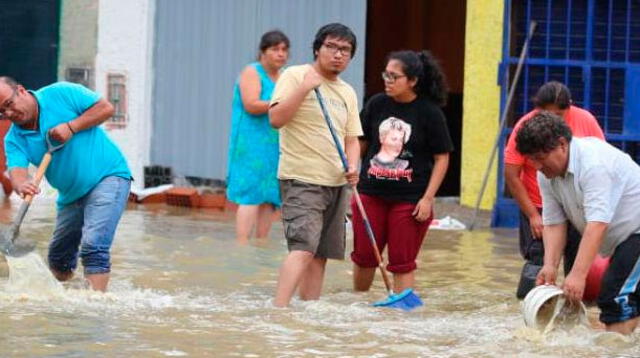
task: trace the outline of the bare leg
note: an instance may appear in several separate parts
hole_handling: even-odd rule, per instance
[[[353,283],[354,291],[368,291],[372,284],[373,280],[375,276],[376,268],[361,267],[355,264],[353,266],[354,275],[353,278]]]
[[[625,335],[630,335],[634,331],[638,324],[639,317],[638,317],[622,322],[606,325],[606,330],[618,333]]]
[[[85,275],[85,277],[93,290],[98,291],[106,292],[110,276],[110,274],[108,273],[104,273],[100,274],[89,274]]]
[[[271,228],[273,221],[273,217],[274,209],[273,205],[269,204],[260,204],[257,217],[256,236],[258,238],[268,238]]]
[[[319,299],[322,290],[325,268],[327,259],[314,257],[312,261],[308,266],[301,278],[299,286],[299,295],[302,300],[315,300]]]
[[[310,252],[306,251],[295,250],[290,252],[285,259],[280,269],[279,276],[274,303],[275,307],[286,307],[289,303],[303,275],[314,258],[314,254]]]
[[[54,269],[50,268],[50,270],[55,278],[59,281],[63,282],[66,281],[70,280],[74,275],[73,271],[68,271],[64,272],[58,271]]]
[[[415,278],[414,271],[404,273],[393,273],[394,285],[394,292],[399,293],[403,291],[408,288],[412,288],[415,283]]]
[[[251,235],[252,230],[256,223],[258,214],[258,205],[239,205],[236,214],[236,236],[238,241],[243,242],[247,242]]]

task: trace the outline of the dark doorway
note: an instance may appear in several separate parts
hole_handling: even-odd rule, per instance
[[[56,81],[57,77],[57,65],[59,33],[60,0],[0,0],[0,61],[0,75],[7,75],[12,77],[29,89],[36,89]]]
[[[449,171],[438,193],[442,196],[460,196],[461,139],[462,135],[462,109],[466,0],[404,0],[400,1],[378,0],[368,0],[367,21],[367,36],[365,70],[365,100],[374,94],[385,90],[380,74],[384,68],[387,54],[392,51],[401,50],[429,50],[438,58],[446,74],[450,90],[448,104],[443,110],[447,118],[450,132],[456,148],[450,159]]]

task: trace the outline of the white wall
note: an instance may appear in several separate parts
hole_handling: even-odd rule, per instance
[[[150,164],[150,155],[152,78],[152,65],[154,17],[155,0],[100,0],[98,12],[98,44],[95,73],[96,91],[107,97],[107,77],[109,73],[123,74],[126,76],[128,117],[127,127],[120,129],[107,129],[109,134],[124,152],[135,179],[134,186],[140,188],[144,187],[143,167]]]
[[[97,49],[97,22],[99,2],[95,1],[77,0],[63,0],[61,4],[60,37],[58,55],[58,81],[66,80],[66,71],[71,67],[90,69],[90,74],[87,84],[89,88],[94,89],[95,85],[94,79],[95,77],[94,68]]]

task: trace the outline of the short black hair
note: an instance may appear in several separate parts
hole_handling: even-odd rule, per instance
[[[559,138],[564,138],[570,143],[573,134],[565,121],[560,116],[548,111],[540,111],[531,118],[525,121],[519,130],[516,136],[516,149],[523,155],[533,155],[539,153],[547,153],[560,146]]]
[[[275,29],[264,33],[261,37],[259,47],[260,52],[263,52],[270,47],[275,46],[281,43],[284,43],[288,49],[290,46],[290,41],[288,37],[280,30]]]
[[[357,41],[356,36],[350,28],[340,23],[332,23],[322,26],[317,32],[313,44],[313,55],[314,61],[317,57],[316,51],[317,52],[323,44],[327,37],[332,37],[349,42],[352,46],[351,53],[351,58],[353,58],[355,54],[357,46]]]
[[[555,81],[551,81],[541,85],[533,99],[534,105],[539,108],[542,108],[548,105],[555,105],[562,110],[569,108],[572,103],[571,93],[568,87],[562,83]]]

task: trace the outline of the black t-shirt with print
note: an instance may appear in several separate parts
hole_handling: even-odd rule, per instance
[[[364,134],[361,138],[367,141],[369,145],[362,164],[358,189],[364,194],[379,196],[386,198],[417,203],[424,193],[430,178],[433,166],[433,154],[453,152],[453,145],[443,112],[437,105],[427,99],[420,97],[409,103],[397,102],[382,92],[374,96],[366,103],[360,115]]]

